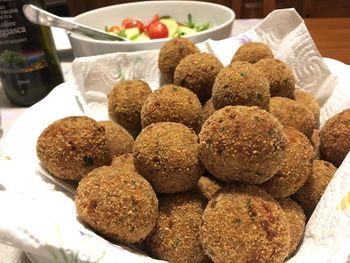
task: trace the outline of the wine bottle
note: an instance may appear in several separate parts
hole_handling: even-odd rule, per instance
[[[28,3],[40,6],[44,6],[41,0],[0,0],[0,76],[5,93],[11,102],[20,106],[29,106],[37,102],[46,96],[54,87],[63,82],[63,78],[56,50],[50,29],[47,27],[31,24],[25,17],[22,10],[23,5]]]

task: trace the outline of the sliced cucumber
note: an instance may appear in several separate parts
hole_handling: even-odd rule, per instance
[[[174,37],[176,34],[179,28],[179,26],[177,22],[172,18],[162,18],[164,19],[160,19],[160,22],[166,25],[168,29],[169,33],[169,37]]]
[[[125,33],[126,37],[127,38],[131,40],[135,40],[140,34],[140,31],[138,27],[132,27],[134,28],[129,28],[125,29]]]
[[[144,33],[142,33],[134,39],[134,41],[139,42],[143,41],[147,41],[150,40],[150,37]]]
[[[186,26],[181,26],[179,27],[180,35],[186,35],[193,34],[197,32],[195,28],[191,28]]]

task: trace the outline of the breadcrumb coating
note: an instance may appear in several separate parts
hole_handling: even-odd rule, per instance
[[[226,106],[226,107],[216,111],[211,115],[203,125],[199,135],[200,143],[200,159],[209,172],[221,181],[228,182],[239,181],[254,184],[259,184],[269,179],[281,168],[281,164],[285,154],[287,142],[283,132],[282,126],[272,115],[265,111],[256,107],[240,106]]]
[[[272,51],[269,46],[264,43],[260,42],[251,42],[243,45],[239,47],[237,51],[235,53],[231,61],[231,63],[233,63],[239,61],[245,61],[253,64],[257,62],[262,59],[269,58],[273,58],[273,54]]]
[[[219,72],[223,67],[222,63],[217,59],[214,55],[206,53],[197,53],[189,55],[182,59],[178,65],[175,70],[174,77],[174,84],[180,86],[187,88],[196,94],[201,102],[201,103],[205,103],[211,96],[212,88],[215,78]]]
[[[286,199],[277,199],[285,214],[290,225],[291,239],[290,246],[288,252],[288,257],[292,256],[295,253],[298,246],[304,234],[305,227],[306,217],[302,208],[298,203],[289,198],[284,198]]]
[[[256,186],[250,185],[237,187],[235,186],[229,186],[219,191],[214,198],[210,200],[205,209],[202,218],[203,222],[201,226],[200,233],[203,246],[206,254],[215,262],[245,263],[249,262],[272,263],[283,262],[288,255],[290,243],[290,226],[284,213],[277,201],[264,191]]]
[[[179,262],[198,263],[208,262],[208,259],[205,254],[200,241],[199,234],[199,229],[202,222],[201,218],[206,204],[205,200],[200,195],[193,192],[187,192],[170,195],[161,195],[159,198],[159,214],[156,225],[154,229],[146,240],[147,246],[150,248],[152,255],[159,259],[166,260],[173,263]]]
[[[209,200],[213,198],[213,197],[219,189],[221,189],[225,184],[221,182],[214,177],[208,173],[205,173],[207,174],[201,176],[198,182],[197,187],[197,188],[201,194]]]
[[[195,45],[192,41],[186,38],[177,37],[168,41],[164,44],[160,50],[158,58],[158,66],[165,79],[167,83],[173,83],[175,69],[181,60],[188,55],[201,52]]]
[[[134,166],[132,153],[127,153],[129,154],[125,154],[118,156],[114,156],[112,160],[111,166],[112,166],[117,169],[130,169],[135,172],[136,172],[136,170]]]
[[[100,233],[116,241],[128,243],[135,243],[145,239],[155,225],[158,214],[158,199],[150,184],[141,176],[135,172],[128,170],[115,169],[111,166],[105,166],[96,169],[91,172],[79,182],[76,194],[75,203],[78,216],[87,224]]]
[[[346,109],[327,120],[320,132],[320,148],[321,154],[323,159],[331,163],[337,167],[339,167],[345,158],[347,154],[350,150],[350,109]]]
[[[132,135],[133,134],[141,129],[141,122],[140,117],[141,113],[141,109],[148,96],[153,92],[147,83],[141,80],[124,80],[115,85],[109,93],[108,96],[108,109],[109,115],[111,119],[119,124],[129,131]]]
[[[308,109],[312,112],[314,116],[316,121],[316,126],[314,127],[318,128],[320,124],[320,107],[317,101],[312,95],[311,93],[301,90],[295,90],[294,93],[294,99],[305,106]]]
[[[54,122],[44,129],[37,141],[36,147],[37,155],[43,166],[54,176],[66,180],[79,180],[84,176],[94,169],[101,166],[110,164],[112,156],[108,139],[106,133],[105,128],[94,120],[88,117],[82,116],[72,116],[60,119]]]
[[[213,85],[212,96],[214,108],[219,109],[229,105],[236,105],[257,106],[268,111],[269,108],[270,92],[269,82],[265,76],[251,64],[234,63],[231,67],[227,67],[221,70],[216,77]]]
[[[315,128],[313,132],[310,140],[313,146],[315,154],[315,159],[321,159],[320,148],[320,130],[316,129]]]
[[[311,138],[313,131],[316,127],[316,122],[314,116],[305,106],[298,102],[291,99],[286,98],[282,97],[272,97],[270,100],[270,108],[269,112],[276,117],[281,124],[285,127],[292,127],[303,133],[307,138]]]
[[[298,191],[293,197],[303,208],[307,216],[310,217],[316,207],[333,176],[337,169],[337,168],[330,163],[326,161],[320,160],[313,160],[312,173],[305,183]]]
[[[171,122],[161,122],[152,124],[143,129],[135,141],[133,150],[134,164],[137,171],[149,181],[157,193],[174,193],[186,191],[195,187],[204,169],[201,164],[198,157],[199,151],[198,137],[192,130],[183,124]]]
[[[269,194],[276,198],[285,198],[297,192],[306,181],[312,172],[312,163],[314,159],[314,150],[309,140],[302,133],[291,127],[287,127],[283,129],[287,139],[287,149],[286,154],[282,162],[282,166],[273,177],[261,185]]]
[[[263,75],[268,79],[270,88],[270,92],[271,96],[278,96],[282,97],[293,98],[293,93],[295,89],[295,78],[293,72],[289,66],[281,60],[270,58],[266,59],[261,59],[254,65],[256,69],[260,70]]]
[[[172,84],[168,84],[155,91],[148,97],[143,106],[141,112],[141,123],[143,128],[153,123],[162,122],[176,122],[181,123],[199,132],[201,124],[202,106],[196,95],[188,89],[178,86]]]
[[[203,105],[202,110],[202,124],[207,120],[209,116],[213,114],[216,110],[213,103],[212,98],[210,99]]]
[[[131,153],[132,151],[134,140],[132,136],[128,133],[128,131],[118,124],[112,121],[100,121],[99,124],[101,124],[105,129],[106,133],[111,149],[112,156],[117,156],[128,153]]]

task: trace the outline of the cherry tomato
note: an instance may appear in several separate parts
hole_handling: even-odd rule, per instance
[[[120,32],[121,28],[122,27],[118,26],[114,25],[116,26],[110,26],[112,27],[108,28],[108,32],[116,33]]]
[[[155,22],[149,25],[148,32],[149,36],[151,39],[166,38],[168,37],[169,33],[168,29],[166,25],[158,21]]]
[[[144,25],[140,20],[132,18],[127,18],[122,21],[122,25],[125,29],[130,28],[138,27],[141,33],[142,32],[144,31]]]
[[[150,21],[146,24],[145,25],[145,31],[148,31],[149,26],[153,23],[160,20],[160,16],[157,14],[155,15],[154,15]]]

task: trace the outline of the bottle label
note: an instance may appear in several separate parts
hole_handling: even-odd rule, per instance
[[[24,73],[42,69],[48,66],[42,46],[34,37],[40,35],[40,27],[31,27],[27,26],[29,22],[26,20],[20,7],[21,5],[17,5],[17,1],[9,0],[0,0],[0,72],[5,73]]]
[[[30,106],[46,96],[54,87],[63,81],[58,62],[54,49],[51,35],[49,29],[32,24],[25,18],[22,8],[24,4],[31,3],[39,4],[37,0],[0,0],[0,77],[4,91],[11,102],[23,106]]]

